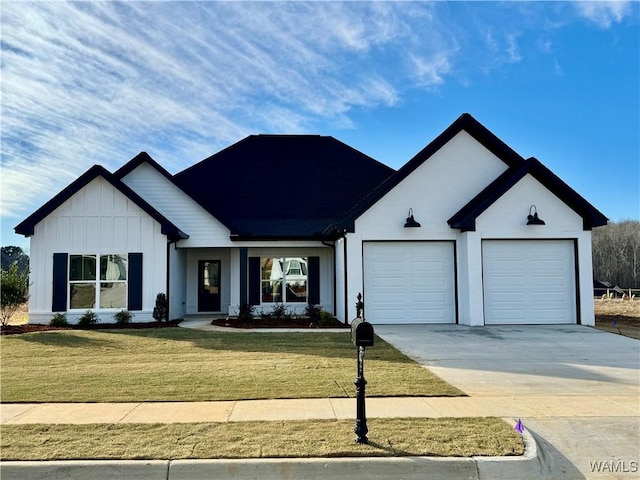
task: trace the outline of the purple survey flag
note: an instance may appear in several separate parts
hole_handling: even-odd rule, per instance
[[[614,320],[612,323],[613,326],[616,326],[617,324],[617,320]]]
[[[523,424],[519,418],[514,428],[514,430],[521,434],[523,434],[525,430],[525,428]]]

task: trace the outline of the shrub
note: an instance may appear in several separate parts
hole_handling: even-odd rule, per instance
[[[156,298],[155,305],[153,312],[153,318],[157,321],[161,322],[164,321],[168,321],[169,311],[169,305],[167,297],[164,293],[158,293]]]
[[[0,298],[1,314],[0,321],[3,326],[7,325],[9,320],[13,314],[17,311],[19,307],[25,303],[28,297],[28,273],[25,271],[21,272],[18,268],[17,262],[13,262],[7,271],[1,269],[0,276],[0,282],[1,286],[0,293]]]
[[[245,322],[249,322],[254,319],[254,314],[255,306],[248,304],[241,304],[238,308],[238,320]]]
[[[324,310],[320,312],[319,326],[323,327],[325,326],[329,326],[337,323],[336,319],[332,314]]]
[[[49,323],[49,325],[57,327],[61,327],[69,325],[68,324],[68,320],[67,322],[66,314],[58,312],[53,315]]]
[[[125,324],[131,323],[132,318],[133,314],[127,310],[123,309],[112,316],[114,317],[116,324],[120,325]]]
[[[309,317],[311,323],[319,323],[323,311],[320,305],[318,305],[308,304],[304,311],[305,315]]]
[[[266,314],[263,314],[263,318],[273,320],[279,321],[286,320],[291,320],[292,316],[287,310],[283,303],[278,303],[273,306],[272,311]]]
[[[81,327],[87,327],[95,324],[98,323],[98,317],[96,313],[90,310],[88,310],[79,318],[78,322],[78,326]]]

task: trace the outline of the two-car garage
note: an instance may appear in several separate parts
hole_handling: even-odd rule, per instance
[[[557,324],[576,323],[577,313],[575,245],[573,240],[483,240],[482,245],[482,285],[484,304],[484,324]],[[363,242],[365,310],[367,320],[375,324],[456,323],[456,286],[455,241]]]

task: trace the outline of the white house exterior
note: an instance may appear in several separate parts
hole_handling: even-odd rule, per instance
[[[356,294],[364,293],[365,317],[372,323],[456,323],[464,325],[594,323],[592,293],[591,228],[606,224],[606,218],[535,159],[521,157],[466,113],[397,172],[326,136],[252,136],[174,176],[142,152],[114,174],[95,166],[15,228],[17,232],[31,237],[31,271],[30,322],[47,323],[54,312],[63,311],[72,322],[90,308],[106,323],[117,310],[129,309],[137,321],[150,321],[157,293],[168,294],[171,318],[236,314],[240,306],[248,303],[265,312],[281,303],[299,313],[309,304],[318,304],[344,322],[356,317]],[[286,195],[269,195],[271,178],[281,178],[306,187]],[[238,178],[236,185],[208,187],[217,178]],[[530,222],[535,213],[544,222]]]

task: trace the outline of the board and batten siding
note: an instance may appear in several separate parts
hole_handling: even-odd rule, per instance
[[[34,323],[48,323],[52,315],[53,279],[53,263],[54,253],[79,254],[117,254],[142,253],[142,310],[135,313],[134,321],[151,321],[157,293],[166,292],[166,275],[167,237],[161,233],[161,225],[143,211],[133,202],[102,178],[96,178],[76,193],[67,201],[35,226],[34,234],[30,238],[30,277],[29,322]],[[101,322],[112,322],[113,311],[102,313],[96,309]],[[68,321],[74,323],[84,312],[66,311]]]

